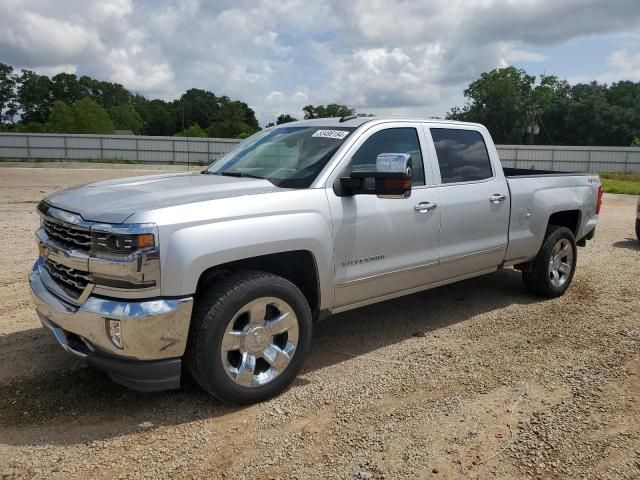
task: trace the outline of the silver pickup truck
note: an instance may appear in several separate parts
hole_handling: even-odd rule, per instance
[[[144,391],[179,388],[183,367],[209,393],[227,402],[248,403],[268,399],[284,389],[297,375],[308,352],[314,323],[329,315],[511,267],[521,270],[525,286],[540,297],[558,297],[569,287],[576,267],[577,248],[594,236],[601,200],[600,179],[595,175],[503,168],[489,133],[482,125],[419,119],[351,118],[296,121],[259,132],[201,172],[154,175],[94,183],[49,195],[37,206],[42,222],[37,234],[40,255],[29,277],[33,297],[41,322],[51,330],[63,348],[107,372],[114,381]]]

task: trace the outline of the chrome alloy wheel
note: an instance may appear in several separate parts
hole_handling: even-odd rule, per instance
[[[248,303],[237,312],[227,326],[221,343],[221,355],[224,368],[228,376],[236,383],[245,387],[257,387],[269,383],[286,369],[293,357],[298,341],[299,331],[298,320],[291,306],[281,299],[273,297],[262,297]]]
[[[554,245],[549,263],[549,276],[551,283],[554,287],[562,287],[568,280],[573,266],[574,258],[574,253],[570,241],[565,238],[562,238]]]

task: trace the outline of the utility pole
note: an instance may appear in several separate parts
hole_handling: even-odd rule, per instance
[[[529,116],[530,120],[529,120],[527,128],[528,138],[528,144],[533,146],[534,142],[534,135],[539,135],[539,126],[536,122],[536,113],[535,108]]]

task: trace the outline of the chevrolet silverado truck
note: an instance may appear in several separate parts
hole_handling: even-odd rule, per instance
[[[42,222],[36,233],[40,253],[30,275],[30,285],[38,316],[64,349],[107,372],[114,381],[141,391],[180,388],[181,376],[188,372],[205,391],[226,402],[248,403],[266,400],[285,389],[300,371],[310,347],[313,325],[326,316],[508,268],[521,270],[525,287],[543,298],[559,297],[570,287],[576,266],[577,248],[593,237],[601,202],[600,180],[597,175],[503,168],[489,133],[483,125],[436,120],[344,118],[298,121],[260,131],[202,171],[154,175],[98,182],[50,194],[37,207]]]

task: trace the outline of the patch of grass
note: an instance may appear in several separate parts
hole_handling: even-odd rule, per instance
[[[115,158],[93,159],[94,158],[90,159],[74,160],[77,161],[89,163],[98,163],[119,164],[134,164],[139,163],[134,160],[119,159]]]
[[[603,189],[607,193],[627,194],[634,195],[640,195],[640,174],[611,174],[605,173],[600,175]]]
[[[600,179],[615,180],[627,181],[636,182],[640,182],[640,173],[600,173]]]

